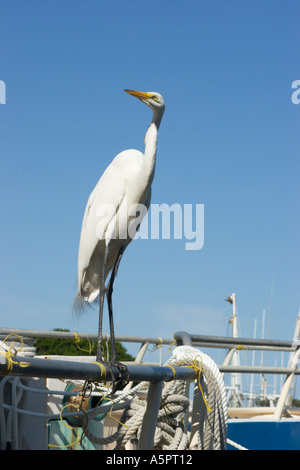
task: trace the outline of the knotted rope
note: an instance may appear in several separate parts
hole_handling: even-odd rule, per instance
[[[183,366],[192,367],[195,371],[195,385],[191,426],[191,433],[188,429],[189,421],[189,381],[173,380],[164,384],[154,439],[153,449],[160,450],[209,449],[225,449],[227,434],[227,401],[223,379],[218,368],[212,359],[197,349],[187,346],[181,346],[174,349],[172,357],[164,365],[173,369],[173,379],[175,371],[174,367]],[[131,399],[126,401],[123,405],[124,410],[117,431],[112,435],[105,438],[94,436],[88,425],[85,432],[88,439],[98,444],[106,444],[116,441],[116,450],[125,449],[127,443],[133,443],[139,440],[146,404],[145,397],[149,386],[148,382],[143,382],[130,391],[136,395]],[[117,405],[112,404],[112,409],[115,410]],[[96,408],[95,414],[100,412]],[[118,407],[122,407],[122,403]]]

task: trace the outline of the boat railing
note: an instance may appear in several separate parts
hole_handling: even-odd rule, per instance
[[[153,441],[155,427],[148,425],[155,422],[154,416],[158,413],[163,385],[164,381],[177,380],[193,380],[196,372],[190,367],[177,367],[173,369],[152,363],[144,363],[143,358],[149,344],[158,345],[179,345],[199,347],[223,348],[229,351],[223,364],[218,366],[221,373],[281,374],[286,376],[274,415],[275,419],[281,417],[288,393],[294,376],[300,374],[300,369],[297,368],[300,356],[299,342],[278,340],[241,338],[214,336],[195,335],[184,332],[175,332],[172,339],[168,338],[150,337],[116,336],[116,340],[123,343],[129,342],[142,344],[134,362],[126,362],[130,381],[149,381],[150,383],[147,399],[147,404],[141,438],[140,449],[147,449]],[[17,355],[12,362],[6,354],[0,354],[0,375],[10,374],[14,376],[29,377],[68,379],[92,381],[111,380],[113,368],[105,366],[99,367],[98,363],[74,360],[70,357],[66,360],[56,360],[52,358],[32,357]],[[294,360],[286,367],[279,367],[236,365],[230,364],[230,354],[238,348],[257,349],[277,351],[285,351],[294,352]],[[53,338],[74,338],[74,332],[13,329],[0,328],[0,339],[8,335],[16,335],[26,338],[36,338],[40,337]],[[91,341],[97,339],[97,335],[89,334],[88,336]],[[25,362],[31,367],[23,367]],[[109,340],[108,334],[104,339]]]
[[[154,363],[144,363],[143,358],[149,344],[158,345],[180,345],[211,348],[221,348],[229,350],[223,364],[217,365],[222,373],[235,373],[279,374],[288,375],[292,373],[296,375],[300,375],[300,369],[294,366],[290,367],[235,365],[230,365],[230,353],[236,349],[281,351],[298,352],[300,348],[300,343],[296,341],[241,338],[189,334],[181,331],[174,333],[173,338],[133,336],[116,336],[117,341],[123,343],[139,343],[141,346],[134,362],[124,362],[128,367],[131,380],[172,380],[172,371],[168,368],[159,366]],[[11,375],[29,375],[33,373],[38,377],[46,377],[49,373],[48,377],[65,378],[73,378],[85,380],[92,380],[99,376],[99,367],[95,364],[84,362],[79,364],[76,360],[58,361],[48,360],[46,365],[44,359],[41,366],[40,358],[25,358],[32,366],[27,370],[16,363],[12,366]],[[0,339],[10,335],[20,336],[24,338],[49,338],[74,339],[74,332],[20,329],[0,328]],[[0,359],[0,374],[6,373],[8,359],[3,355]],[[88,337],[90,341],[97,340],[97,334],[77,333],[78,337]],[[109,335],[102,335],[105,342],[110,340]],[[107,379],[110,379],[110,370],[107,370]],[[183,376],[179,373],[181,381]],[[189,369],[180,367],[179,369]]]

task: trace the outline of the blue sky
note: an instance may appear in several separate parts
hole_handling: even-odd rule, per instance
[[[75,289],[78,245],[82,219],[88,196],[104,170],[116,154],[127,148],[143,149],[144,134],[151,119],[151,110],[123,92],[125,88],[160,92],[165,98],[166,110],[159,133],[157,164],[152,196],[152,203],[205,204],[205,244],[200,251],[185,251],[185,240],[135,240],[124,255],[115,285],[114,302],[117,334],[170,337],[177,330],[214,335],[227,335],[231,307],[223,299],[236,292],[241,336],[253,336],[254,319],[258,318],[258,337],[261,331],[262,311],[266,310],[267,335],[276,339],[292,339],[299,306],[299,106],[291,103],[292,81],[300,79],[299,60],[299,1],[205,1],[199,0],[105,1],[97,0],[1,1],[0,24],[1,63],[0,77],[6,83],[6,105],[0,105],[1,138],[0,142],[1,162],[0,185],[1,222],[0,321],[2,327],[49,329],[58,327],[90,333],[97,331],[97,311],[93,310],[79,319],[72,318],[71,310]]]

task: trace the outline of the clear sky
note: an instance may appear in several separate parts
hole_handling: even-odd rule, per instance
[[[152,202],[156,204],[205,204],[205,246],[199,251],[185,251],[185,240],[136,240],[130,245],[123,258],[115,285],[114,302],[117,334],[171,337],[176,330],[213,335],[227,335],[231,306],[223,300],[232,293],[236,293],[241,337],[251,337],[257,317],[257,336],[261,336],[262,312],[266,311],[266,337],[291,340],[300,304],[299,289],[299,130],[300,106],[292,103],[292,82],[300,79],[299,57],[300,47],[299,23],[300,2],[291,0],[273,1],[135,0],[46,0],[0,0],[0,79],[6,84],[6,104],[0,105],[1,159],[0,187],[1,221],[0,322],[2,327],[49,329],[60,327],[89,333],[97,331],[97,309],[77,319],[72,318],[71,307],[76,292],[77,256],[82,219],[88,196],[104,170],[116,154],[127,148],[143,149],[144,134],[151,119],[150,109],[125,93],[124,88],[160,92],[165,98],[166,110],[159,133],[157,163]]]

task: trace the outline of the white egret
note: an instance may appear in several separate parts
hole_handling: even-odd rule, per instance
[[[103,362],[101,347],[103,310],[105,294],[107,296],[112,352],[110,364],[115,365],[119,373],[117,381],[124,379],[125,368],[117,360],[113,320],[112,303],[113,284],[123,252],[134,236],[138,228],[137,220],[141,220],[149,208],[151,196],[151,186],[154,176],[157,146],[158,131],[165,108],[163,97],[157,92],[141,92],[130,90],[124,90],[150,107],[153,112],[153,118],[145,136],[145,154],[137,150],[125,150],[116,156],[103,174],[89,197],[83,220],[80,241],[78,259],[78,291],[75,301],[75,307],[81,309],[86,302],[91,303],[99,297],[99,323],[97,353],[97,361]],[[137,204],[142,205],[145,209],[143,214],[137,209]],[[106,287],[105,285],[106,278],[111,271],[111,277]]]

